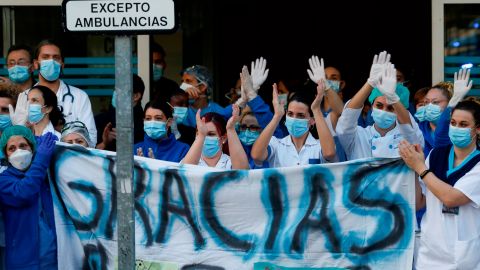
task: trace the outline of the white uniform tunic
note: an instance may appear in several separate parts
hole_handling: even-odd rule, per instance
[[[452,270],[471,270],[480,269],[480,162],[474,168],[467,173],[455,183],[454,188],[460,191],[472,201],[465,205],[459,206],[458,215],[442,213],[443,204],[433,193],[426,189],[422,181],[422,192],[426,197],[427,210],[421,222],[422,233],[417,257],[415,266],[417,270],[433,269]],[[427,167],[429,167],[429,159],[427,158]]]
[[[273,137],[271,139],[268,146],[268,156],[267,160],[271,168],[286,167],[313,164],[318,164],[327,162],[322,155],[320,141],[316,139],[309,133],[304,145],[298,153],[290,135],[280,139]]]
[[[400,124],[397,122],[395,127],[382,137],[379,132],[375,129],[373,125],[365,128],[357,125],[358,117],[360,116],[362,109],[357,109],[347,108],[347,103],[338,121],[336,129],[336,134],[345,151],[348,160],[352,160],[369,157],[387,157],[385,158],[399,157],[398,144],[401,140],[406,140],[411,144],[420,144],[423,148],[424,142],[423,135],[417,124],[410,114],[411,124]]]
[[[231,160],[229,156],[223,153],[222,154],[219,160],[215,166],[215,168],[230,170],[232,169],[232,167]],[[199,161],[199,166],[209,167],[207,163],[203,160],[203,156],[202,156]]]

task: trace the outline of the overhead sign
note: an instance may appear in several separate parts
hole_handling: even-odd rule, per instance
[[[172,32],[176,30],[177,24],[174,0],[88,0],[84,1],[72,0],[64,0],[62,4],[64,30],[76,32],[106,32],[110,34],[120,33],[123,34],[133,34],[163,32]]]

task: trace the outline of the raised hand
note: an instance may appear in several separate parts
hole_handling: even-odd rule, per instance
[[[389,63],[388,62],[387,66],[382,74],[381,79],[381,81],[377,86],[380,91],[386,98],[388,104],[391,104],[399,102],[400,98],[399,97],[396,93],[397,80],[396,79],[396,69],[395,69],[393,64]]]
[[[208,133],[208,130],[206,126],[205,119],[200,117],[201,111],[201,109],[199,109],[196,114],[196,121],[198,134],[203,136],[206,137]]]
[[[449,107],[454,107],[462,100],[463,100],[472,87],[473,81],[468,79],[470,79],[470,69],[461,69],[457,72],[459,73],[455,72],[454,77],[454,84],[453,95],[448,104]]]
[[[370,75],[367,82],[373,87],[376,87],[380,80],[384,69],[385,69],[387,65],[390,61],[391,55],[389,54],[385,51],[384,51],[379,54],[380,55],[375,55],[374,58],[371,68],[370,73]]]
[[[273,98],[272,102],[274,109],[274,113],[276,116],[283,117],[283,116],[285,113],[285,105],[283,102],[279,102],[277,86],[275,82],[273,85],[273,89],[272,98]]]
[[[240,119],[240,110],[238,105],[234,104],[233,106],[232,104],[232,115],[227,122],[226,126],[226,130],[235,130],[235,125]]]
[[[322,79],[317,82],[317,93],[315,98],[311,105],[311,108],[313,112],[321,112],[321,103],[324,97],[324,96],[326,89],[326,84],[324,80]]]
[[[313,82],[317,83],[321,80],[326,81],[326,79],[324,67],[324,63],[323,58],[319,60],[318,56],[313,56],[309,59],[309,63],[310,69],[307,69],[307,72],[310,78]]]
[[[252,61],[251,66],[251,75],[253,84],[253,88],[256,92],[265,81],[267,79],[269,70],[265,70],[266,68],[266,61],[267,60],[262,57],[261,58],[257,58],[255,62]]]

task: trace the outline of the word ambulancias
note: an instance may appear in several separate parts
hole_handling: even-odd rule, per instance
[[[144,27],[167,26],[167,16],[156,17],[145,16],[145,13],[149,12],[151,7],[149,3],[129,2],[123,2],[111,3],[105,2],[107,3],[91,3],[90,8],[91,13],[95,13],[99,14],[104,13],[138,13],[139,16],[119,17],[112,16],[110,17],[92,17],[76,18],[75,27],[80,27],[84,28],[95,27]]]

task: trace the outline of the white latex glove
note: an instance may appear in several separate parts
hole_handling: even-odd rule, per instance
[[[22,107],[23,106],[17,106],[15,110],[11,104],[9,104],[9,112],[11,121],[13,125],[26,125],[28,118],[28,111],[27,109]]]
[[[454,84],[453,95],[448,104],[448,106],[453,108],[454,107],[462,100],[463,100],[466,95],[472,87],[472,80],[469,81],[470,75],[470,69],[460,69],[457,75],[457,72],[455,72],[454,77]]]
[[[252,75],[251,77],[246,66],[243,66],[242,71],[240,75],[241,79],[241,85],[242,87],[245,91],[245,97],[247,98],[247,102],[252,100],[257,97],[257,93],[258,89],[255,89],[255,88]]]
[[[238,107],[243,108],[246,106],[248,99],[246,92],[243,86],[241,86],[241,92],[240,99],[239,97],[235,103]]]
[[[173,121],[171,123],[170,127],[171,131],[174,135],[177,140],[181,137],[181,135],[178,129],[177,122],[177,116],[173,116]]]
[[[371,86],[375,88],[378,84],[387,65],[390,61],[391,55],[389,54],[385,51],[384,51],[379,54],[380,55],[375,55],[374,58],[371,68],[369,77],[367,81]]]
[[[255,60],[257,61],[251,63],[251,78],[253,82],[253,90],[258,91],[260,87],[265,81],[267,79],[269,70],[265,70],[266,66],[266,61],[267,60],[262,57],[257,59]]]
[[[400,100],[399,96],[396,93],[397,80],[396,77],[396,70],[393,65],[389,63],[384,71],[381,76],[381,81],[377,86],[380,91],[386,98],[388,104],[393,104],[399,102]]]
[[[310,69],[307,69],[307,72],[310,78],[314,83],[318,84],[320,80],[326,81],[326,79],[324,67],[324,62],[322,57],[319,62],[318,56],[313,56],[309,59],[309,63]]]

